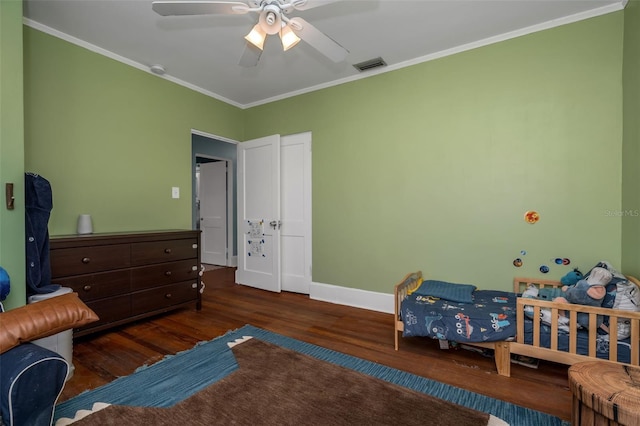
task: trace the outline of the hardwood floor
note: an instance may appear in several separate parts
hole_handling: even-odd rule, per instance
[[[568,388],[566,366],[541,361],[538,370],[512,364],[512,377],[507,378],[497,375],[493,359],[474,352],[462,349],[440,350],[436,340],[417,338],[401,339],[399,352],[394,350],[393,315],[312,300],[306,295],[291,293],[274,293],[234,284],[234,268],[224,268],[205,272],[203,279],[205,286],[202,310],[184,309],[101,333],[75,339],[73,352],[75,369],[74,375],[66,385],[59,402],[66,400],[88,389],[92,389],[110,382],[118,377],[130,374],[138,367],[155,363],[167,355],[192,348],[198,341],[206,341],[248,324],[425,377],[570,420],[571,394]],[[391,293],[393,283],[388,286]]]

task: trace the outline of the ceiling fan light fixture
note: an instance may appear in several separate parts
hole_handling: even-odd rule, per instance
[[[258,22],[265,33],[272,35],[279,33],[282,25],[282,15],[281,10],[277,4],[267,4],[264,8],[260,14]]]
[[[178,15],[232,15],[253,14],[257,15],[257,23],[245,37],[244,52],[240,61],[241,66],[252,67],[256,65],[263,51],[267,36],[279,34],[285,52],[298,44],[301,39],[308,45],[332,61],[338,63],[342,62],[349,56],[349,51],[304,19],[296,16],[291,18],[287,15],[297,10],[303,11],[341,0],[152,0],[152,9],[157,13],[163,16]]]
[[[283,50],[286,51],[295,46],[301,40],[293,31],[289,25],[287,25],[282,27],[280,34],[281,41],[283,46]]]
[[[267,35],[265,31],[261,28],[260,24],[256,24],[250,32],[250,33],[245,36],[245,39],[252,44],[257,47],[261,50],[263,50],[265,40]]]

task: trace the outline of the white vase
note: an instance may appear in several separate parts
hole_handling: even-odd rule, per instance
[[[77,229],[77,233],[80,234],[91,234],[93,231],[92,220],[90,215],[88,214],[82,214],[78,216]]]

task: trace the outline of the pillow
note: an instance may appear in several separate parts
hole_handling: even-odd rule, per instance
[[[50,336],[63,331],[93,322],[99,319],[97,315],[79,299],[77,293],[68,293],[62,295],[0,313],[0,354],[22,343]]]
[[[640,290],[633,282],[626,280],[617,282],[616,287],[616,295],[613,309],[616,309],[630,311],[640,311]],[[618,321],[618,327],[617,331],[618,339],[621,340],[628,338],[631,334],[631,325],[628,319],[619,318]]]
[[[443,299],[455,302],[466,303],[473,303],[473,293],[476,289],[476,286],[468,284],[460,284],[434,280],[425,280],[414,293],[423,296],[429,296]]]
[[[640,289],[632,282],[628,280],[616,282],[616,295],[613,307],[613,309],[617,309],[629,311],[640,311]]]

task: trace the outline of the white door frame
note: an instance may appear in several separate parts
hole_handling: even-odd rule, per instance
[[[228,207],[227,224],[228,230],[227,235],[228,240],[227,245],[228,245],[227,266],[236,267],[238,266],[237,256],[234,256],[232,249],[234,245],[233,218],[237,215],[237,206],[233,200],[233,185],[235,177],[237,173],[233,168],[233,163],[232,159],[228,158],[213,156],[206,154],[195,152],[193,156],[198,157],[207,158],[226,161],[228,166],[227,194],[228,202]],[[237,145],[239,141],[192,129],[190,133],[221,142],[225,142]],[[309,258],[311,258],[311,247],[312,234],[309,230],[308,253]],[[300,133],[283,135],[283,139],[289,136],[294,136]],[[309,176],[309,186],[311,186],[311,176]],[[312,207],[309,205],[309,213]],[[312,135],[312,131],[307,133]],[[311,204],[311,199],[307,201]],[[311,229],[311,219],[309,225]],[[311,197],[310,190],[308,195]],[[235,248],[239,251],[240,247]],[[311,259],[308,261],[311,265]],[[311,271],[309,270],[310,276]],[[240,244],[238,240],[238,245]]]

